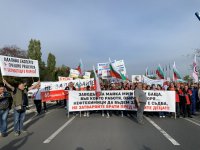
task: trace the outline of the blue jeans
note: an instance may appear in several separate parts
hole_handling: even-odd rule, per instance
[[[5,109],[7,110],[0,110],[0,131],[2,134],[6,134],[7,132],[7,121],[9,109]]]
[[[14,132],[19,132],[23,130],[23,124],[25,117],[25,112],[27,111],[23,112],[17,112],[14,108]]]

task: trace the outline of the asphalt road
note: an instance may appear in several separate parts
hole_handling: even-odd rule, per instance
[[[114,115],[109,118],[103,117],[98,113],[91,114],[89,118],[77,115],[72,115],[68,118],[64,109],[57,106],[52,106],[47,113],[45,113],[40,116],[35,116],[30,110],[25,122],[25,128],[27,129],[28,133],[23,134],[18,137],[15,137],[12,131],[12,124],[9,128],[10,131],[8,137],[4,138],[0,138],[0,150],[200,150],[200,115],[190,119],[181,118],[176,120],[172,118],[165,118],[151,117],[145,118],[145,125],[138,125],[134,117],[135,116],[123,117]]]

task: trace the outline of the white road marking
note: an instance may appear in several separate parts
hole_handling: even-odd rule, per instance
[[[200,124],[194,121],[187,118],[184,118],[184,120],[186,120],[198,126],[200,126]]]
[[[165,137],[174,145],[179,146],[180,144],[172,137],[165,131],[154,122],[154,121],[147,117],[145,117],[157,130],[161,132],[164,136]]]
[[[196,121],[200,123],[200,120],[199,120],[192,118],[190,118],[194,121]]]
[[[51,142],[60,132],[74,120],[76,116],[74,116],[70,119],[63,125],[58,129],[49,137],[42,143],[45,143],[46,144]]]

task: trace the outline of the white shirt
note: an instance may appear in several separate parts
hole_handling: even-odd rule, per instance
[[[34,100],[41,100],[41,92],[45,90],[43,89],[37,89],[34,94]]]

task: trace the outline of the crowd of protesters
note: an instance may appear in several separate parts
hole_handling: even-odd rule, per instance
[[[144,83],[142,85],[142,90],[152,90],[175,91],[176,95],[176,112],[177,118],[182,117],[187,117],[192,118],[193,115],[197,115],[196,114],[197,109],[199,112],[200,108],[200,85],[196,83],[179,83],[167,82],[162,86],[158,84],[158,85],[151,84],[153,85],[148,85]],[[139,83],[114,83],[114,82],[110,84],[101,84],[101,89],[104,90],[134,90],[137,88],[138,84]],[[161,112],[157,113],[146,112],[146,115],[158,115],[161,119],[163,116],[163,119],[167,115],[171,117],[172,117],[172,114],[170,113]]]
[[[105,83],[101,82],[100,87],[101,85],[101,90],[135,90],[135,96],[136,102],[138,109],[137,115],[138,123],[143,123],[143,113],[146,101],[146,96],[143,91],[146,90],[164,90],[175,91],[176,95],[176,112],[177,118],[182,117],[188,117],[192,118],[192,116],[196,115],[200,108],[200,101],[199,103],[200,95],[200,85],[193,83],[194,84],[188,83],[175,83],[171,82],[167,83],[163,86],[159,85],[149,85],[142,83],[121,82],[117,82]],[[4,84],[0,84],[0,137],[7,137],[7,120],[9,112],[13,107],[14,115],[14,136],[18,136],[23,133],[26,132],[23,128],[23,124],[25,117],[26,111],[28,104],[28,98],[27,94],[28,90],[36,89],[33,95],[35,107],[36,105],[36,110],[39,116],[41,114],[42,106],[41,93],[42,89],[40,87],[40,83],[39,81],[28,88],[27,87],[25,82],[20,82],[15,86],[10,85],[6,80],[2,80]],[[121,114],[121,116],[125,115],[129,115],[133,112],[129,111],[114,111],[106,110],[100,112],[104,118],[105,114],[108,119],[113,113],[117,115]],[[145,115],[159,116],[161,118],[168,116],[173,118],[173,113],[163,112],[145,112]],[[64,89],[69,91],[73,90],[77,90],[72,82]],[[92,111],[85,111],[84,114],[85,117],[89,117]],[[90,86],[87,86],[86,89],[88,91],[92,90]],[[43,103],[44,111],[46,111],[46,103]],[[67,103],[64,99],[64,105],[67,109]]]

